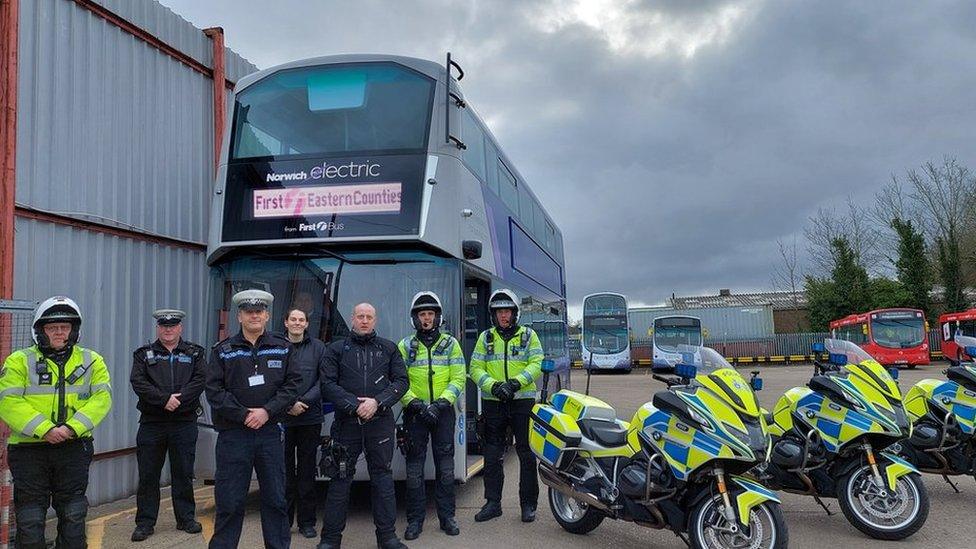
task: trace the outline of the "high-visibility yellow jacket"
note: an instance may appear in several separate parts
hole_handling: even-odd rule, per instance
[[[398,347],[406,365],[409,381],[409,388],[401,399],[401,404],[406,405],[416,398],[428,403],[443,397],[453,404],[463,391],[465,380],[465,362],[461,347],[455,338],[443,332],[430,348],[419,341],[416,335],[407,336],[399,342]]]
[[[0,377],[0,418],[12,429],[8,444],[25,444],[41,442],[48,431],[59,424],[67,425],[80,437],[92,437],[92,432],[108,413],[112,405],[110,375],[102,357],[98,353],[75,345],[63,369],[53,361],[44,357],[36,346],[15,351],[5,359]]]
[[[541,366],[544,356],[544,351],[538,335],[530,328],[521,325],[511,339],[505,341],[495,328],[484,331],[479,337],[472,355],[470,367],[470,377],[482,391],[482,399],[497,400],[491,393],[492,384],[513,379],[520,381],[521,388],[515,395],[516,399],[536,398],[537,392],[535,381],[541,374]]]

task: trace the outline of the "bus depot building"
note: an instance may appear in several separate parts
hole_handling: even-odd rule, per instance
[[[0,356],[31,344],[30,325],[34,304],[53,295],[68,295],[80,305],[83,317],[80,344],[103,354],[114,385],[112,411],[95,432],[95,454],[88,494],[93,505],[134,494],[137,484],[135,441],[139,415],[129,381],[133,350],[154,336],[153,310],[162,307],[186,310],[184,338],[205,343],[206,241],[217,148],[234,82],[257,68],[223,46],[222,29],[200,30],[153,0],[13,0],[2,3],[2,107],[0,179]]]

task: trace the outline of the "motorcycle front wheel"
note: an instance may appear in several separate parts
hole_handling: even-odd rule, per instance
[[[929,511],[929,501],[925,487],[918,474],[912,473],[898,478],[894,490],[888,489],[887,485],[879,487],[875,481],[871,467],[865,465],[854,470],[839,481],[838,497],[841,510],[849,522],[859,530],[872,538],[887,540],[900,540],[910,536],[920,529],[925,522]]]
[[[729,524],[724,515],[724,501],[720,494],[700,502],[692,511],[689,527],[691,546],[696,549],[779,549],[788,547],[788,530],[779,504],[771,501],[767,501],[755,507],[750,511],[748,528],[744,528],[736,519],[735,524]]]
[[[550,487],[548,493],[549,504],[555,519],[563,529],[571,533],[581,535],[589,533],[601,524],[606,515],[599,511],[590,507],[586,504],[568,496]]]

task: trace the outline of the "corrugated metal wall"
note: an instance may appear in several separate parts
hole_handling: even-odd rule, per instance
[[[213,80],[70,0],[40,0],[20,2],[16,200],[19,206],[188,242],[205,243],[213,172]],[[128,381],[132,350],[154,335],[151,310],[167,305],[188,311],[185,337],[203,343],[207,273],[203,251],[154,243],[18,216],[15,223],[14,298],[36,301],[58,293],[76,298],[85,315],[81,342],[104,355],[113,378],[114,408],[96,432],[96,453],[135,447],[138,414]],[[101,5],[208,67],[212,65],[212,43],[203,32],[152,0],[103,0]],[[97,504],[130,495],[135,492],[137,473],[134,454],[97,462],[93,467],[88,497]],[[229,50],[225,58],[228,79],[234,80],[257,69]]]
[[[690,309],[677,310],[669,307],[657,307],[633,308],[628,310],[628,316],[632,337],[637,338],[647,337],[649,328],[653,326],[653,320],[661,316],[676,315],[686,315],[701,318],[703,329],[708,329],[708,338],[710,342],[771,336],[774,332],[772,306],[761,307],[733,307]]]

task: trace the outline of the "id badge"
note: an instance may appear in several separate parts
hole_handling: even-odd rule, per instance
[[[251,375],[248,379],[249,386],[253,387],[262,385],[265,383],[264,376],[261,374]]]

